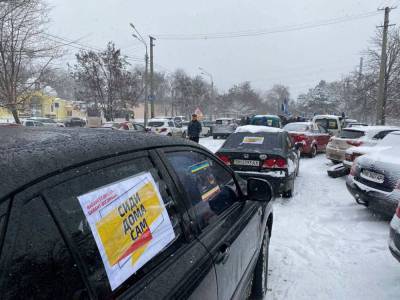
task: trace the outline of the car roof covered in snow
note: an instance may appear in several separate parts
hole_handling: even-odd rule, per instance
[[[273,133],[279,133],[284,132],[284,130],[279,128],[273,127],[264,126],[252,125],[244,125],[246,126],[241,126],[236,129],[235,133],[247,132],[252,133],[260,133],[264,132]]]
[[[358,131],[365,132],[367,136],[372,136],[378,133],[383,131],[394,130],[400,130],[400,128],[399,127],[391,126],[379,125],[375,125],[377,126],[358,126],[342,129],[345,131]]]
[[[105,131],[100,129],[78,128],[80,129],[54,128],[21,128],[1,128],[0,133],[0,181],[0,202],[13,193],[28,186],[35,181],[42,180],[49,176],[55,175],[68,169],[86,163],[143,149],[179,145],[198,145],[186,140],[156,135],[151,135],[144,133],[128,131]]]

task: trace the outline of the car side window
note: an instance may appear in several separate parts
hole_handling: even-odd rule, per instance
[[[373,137],[373,139],[377,139],[379,140],[384,138],[388,134],[393,131],[388,130],[390,131],[382,131],[377,134]]]
[[[76,246],[88,270],[89,279],[95,286],[97,294],[103,297],[110,297],[112,294],[103,263],[89,225],[77,198],[79,196],[99,188],[145,172],[150,172],[157,185],[172,224],[176,239],[170,243],[177,247],[181,244],[182,232],[180,225],[180,218],[176,210],[176,206],[166,184],[160,177],[158,171],[148,157],[140,157],[127,162],[112,165],[112,166],[95,170],[88,170],[84,173],[78,170],[76,178],[64,182],[44,192],[44,196],[61,220]],[[137,281],[153,267],[165,258],[160,252],[159,257],[156,256],[137,272],[124,282],[119,288],[125,289],[132,281]]]
[[[170,121],[168,123],[169,128],[170,127],[175,127],[174,124],[174,122]]]
[[[171,165],[179,178],[182,185],[195,210],[198,224],[202,229],[215,222],[221,214],[239,200],[239,191],[232,176],[227,170],[210,158],[202,153],[191,151],[183,151],[179,152],[172,152],[166,154]]]
[[[35,198],[20,206],[16,207],[10,219],[0,262],[0,288],[2,295],[5,299],[29,299],[33,297],[55,299],[77,299],[86,294],[86,288],[76,264],[71,255],[55,223],[46,206],[41,198]]]
[[[317,126],[318,126],[320,134],[321,133],[327,133],[326,127],[325,129],[323,126],[322,126],[318,124]]]

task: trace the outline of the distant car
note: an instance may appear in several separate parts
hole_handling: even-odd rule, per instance
[[[394,258],[395,257],[400,263],[400,202],[397,207],[396,211],[390,223],[389,247],[390,250]]]
[[[295,143],[301,143],[301,149],[300,147],[301,154],[304,154],[313,157],[319,152],[324,152],[331,136],[326,129],[319,125],[311,122],[295,122],[293,123],[289,123],[282,128],[289,133]]]
[[[28,121],[36,121],[41,122],[44,126],[51,127],[65,127],[65,124],[61,122],[58,122],[50,118],[40,117],[31,117],[26,120]]]
[[[346,150],[345,155],[345,160],[343,161],[343,165],[350,170],[355,159],[360,156],[374,152],[379,152],[391,148],[395,146],[399,143],[398,136],[393,133],[397,133],[397,130],[389,133],[381,140],[375,145],[362,146],[356,147],[352,147]]]
[[[215,124],[213,127],[212,131],[213,137],[214,139],[218,139],[219,137],[224,138],[226,138],[232,133],[236,130],[237,126],[235,119],[231,118],[218,118],[220,119],[216,119]]]
[[[96,130],[79,128],[75,130],[15,128],[3,128],[0,135],[0,186],[0,240],[1,244],[0,263],[0,299],[247,299],[263,299],[267,294],[269,246],[273,225],[273,192],[269,183],[264,180],[252,178],[244,181],[210,152],[192,142],[180,139],[121,131]]]
[[[150,119],[147,125],[150,131],[159,135],[173,136],[177,137],[181,137],[185,138],[186,136],[184,130],[183,130],[181,125],[177,125],[173,120],[163,119]]]
[[[346,181],[346,186],[355,199],[358,204],[363,205],[386,216],[391,217],[393,216],[400,200],[400,162],[399,158],[400,148],[400,132],[391,134],[397,138],[398,142],[396,146],[385,150],[364,155],[357,158],[353,164],[349,175]]]
[[[364,126],[362,127],[344,128],[338,137],[332,137],[326,148],[326,157],[334,163],[336,164],[341,162],[345,160],[345,154],[346,150],[353,146],[365,146],[374,145],[389,133],[400,129],[398,127],[388,126]]]
[[[279,116],[275,115],[256,115],[252,117],[250,121],[250,125],[265,126],[271,127],[282,128],[282,124],[281,119]]]
[[[126,121],[124,122],[107,122],[101,126],[103,127],[101,128],[107,128],[117,130],[124,130],[139,131],[144,132],[146,131],[144,126],[140,124],[132,122]]]
[[[44,125],[43,123],[38,121],[32,120],[24,120],[22,123],[23,126],[30,127],[43,127]]]
[[[268,180],[273,186],[276,194],[281,194],[285,197],[292,197],[294,190],[294,182],[299,170],[299,149],[300,145],[295,143],[287,132],[281,129],[262,126],[245,125],[237,128],[236,132],[231,134],[216,154],[224,163],[228,165],[239,175],[244,178],[255,177]]]
[[[319,125],[323,127],[330,133],[335,136],[338,136],[341,132],[343,127],[342,122],[343,118],[339,116],[333,115],[317,115],[313,118],[312,122]]]
[[[66,127],[82,127],[86,126],[86,121],[81,118],[77,117],[68,117],[62,121]]]

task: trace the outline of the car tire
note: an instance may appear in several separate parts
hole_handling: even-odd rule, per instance
[[[217,139],[219,137],[217,135],[213,135],[213,139]]]
[[[314,158],[317,154],[317,147],[318,146],[314,145],[311,150],[310,154],[309,155],[310,158]]]
[[[186,138],[187,134],[186,136],[186,132],[183,132],[182,134],[182,138]]]
[[[168,133],[167,136],[172,137],[172,134],[170,133]]]
[[[288,190],[283,192],[282,195],[283,198],[291,198],[293,196],[294,192],[294,178],[293,181],[291,185],[291,188]]]
[[[254,272],[254,276],[252,282],[252,295],[251,299],[263,299],[267,293],[268,273],[268,267],[269,247],[270,239],[269,230],[270,229],[266,228],[263,239],[259,256],[256,265]]]

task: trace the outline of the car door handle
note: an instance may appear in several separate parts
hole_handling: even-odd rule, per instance
[[[228,243],[223,243],[219,248],[215,261],[216,264],[221,264],[219,263],[225,264],[228,258],[229,258],[230,252],[230,244]]]

